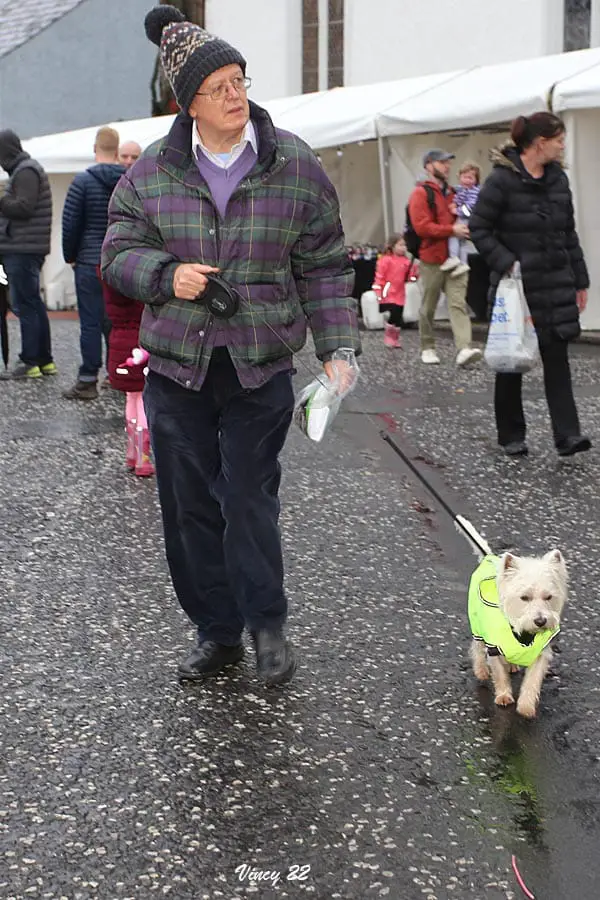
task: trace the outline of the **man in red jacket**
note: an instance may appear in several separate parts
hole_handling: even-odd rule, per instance
[[[409,202],[409,215],[414,230],[421,239],[420,256],[420,270],[424,293],[420,314],[419,326],[421,345],[421,359],[424,364],[440,364],[440,359],[435,349],[433,322],[441,291],[447,298],[451,326],[457,351],[456,364],[462,368],[482,359],[482,351],[471,347],[472,333],[466,302],[468,273],[456,274],[452,271],[442,271],[442,265],[448,257],[448,239],[453,235],[463,239],[469,236],[468,227],[463,223],[457,222],[454,204],[454,191],[449,185],[450,162],[455,156],[440,149],[433,149],[426,152],[423,161],[426,177],[417,184],[412,193]],[[435,200],[435,210],[430,202],[430,195]]]

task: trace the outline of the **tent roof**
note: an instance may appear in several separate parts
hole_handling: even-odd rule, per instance
[[[536,58],[529,60],[475,68],[458,74],[423,95],[401,102],[378,115],[377,126],[380,134],[389,136],[453,130],[459,128],[475,128],[505,122],[521,114],[526,115],[548,107],[552,88],[559,82],[600,63],[600,48]]]
[[[583,71],[558,83],[553,95],[553,107],[557,113],[568,110],[596,108],[600,107],[600,67],[596,64]]]
[[[99,125],[82,129],[42,136],[23,141],[23,147],[30,155],[41,163],[49,174],[70,173],[85,170],[93,161],[93,151],[94,139]],[[105,123],[118,131],[122,141],[135,140],[144,148],[168,133],[176,116],[170,115],[133,120]],[[275,99],[263,104],[269,111],[276,122],[288,111],[299,108],[311,102],[319,94],[306,94],[293,97]]]
[[[529,60],[361,86],[344,88],[271,100],[264,103],[278,126],[296,132],[317,150],[384,136],[449,131],[464,128],[477,128],[503,123],[519,114],[528,114],[548,106],[551,96],[557,110],[600,104],[600,48]],[[96,127],[35,138],[24,142],[25,149],[51,173],[73,173],[86,168],[93,160],[92,151]],[[145,147],[168,132],[174,117],[169,116],[111,123],[124,140],[135,140]]]
[[[344,144],[377,138],[376,119],[377,112],[410,98],[416,98],[452,77],[447,74],[435,74],[382,83],[334,89],[310,95],[312,99],[299,108],[291,106],[276,113],[269,103],[265,104],[273,116],[276,125],[293,131],[316,149],[324,149]]]
[[[23,141],[23,147],[31,156],[42,164],[48,173],[70,173],[82,171],[94,162],[93,147],[98,126],[81,129],[38,137]],[[144,148],[168,132],[175,116],[163,116],[137,120],[106,123],[118,131],[122,141],[135,140]]]

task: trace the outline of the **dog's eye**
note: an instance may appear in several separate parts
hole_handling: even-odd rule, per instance
[[[531,601],[531,597],[530,596],[525,594],[526,595],[521,595],[520,599],[524,602],[529,602]]]
[[[553,595],[552,594],[548,594],[543,597],[544,602],[548,602],[552,601],[553,597]]]

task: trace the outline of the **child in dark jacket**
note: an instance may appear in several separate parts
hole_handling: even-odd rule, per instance
[[[108,365],[110,384],[114,388],[125,393],[126,397],[125,417],[126,421],[127,444],[126,461],[127,467],[140,477],[152,476],[155,472],[150,457],[150,441],[142,394],[145,382],[144,367],[147,356],[144,351],[133,352],[138,346],[139,327],[144,304],[136,300],[123,296],[103,281],[102,286],[107,313],[112,323],[109,346]]]
[[[415,270],[415,266],[407,256],[406,244],[402,235],[394,234],[389,239],[383,253],[378,260],[372,289],[378,297],[380,312],[389,314],[389,319],[385,326],[384,339],[384,346],[394,349],[401,349],[400,334],[403,325],[403,313],[406,300],[406,283],[410,280],[416,280],[418,274]]]

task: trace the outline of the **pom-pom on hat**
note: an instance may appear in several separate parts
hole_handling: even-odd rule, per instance
[[[172,6],[160,5],[151,10],[145,18],[145,28],[147,37],[160,48],[160,54],[162,65],[180,107],[186,112],[203,81],[216,70],[229,65],[238,63],[245,75],[246,62],[242,55],[233,47],[223,40],[209,33],[199,26],[187,21],[181,11]]]

